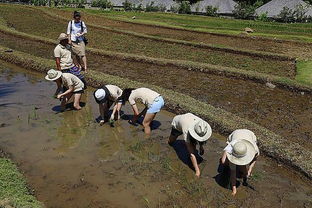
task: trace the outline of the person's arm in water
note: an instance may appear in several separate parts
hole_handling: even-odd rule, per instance
[[[200,171],[197,161],[195,154],[196,148],[194,145],[188,142],[186,142],[186,146],[190,156],[191,161],[195,170],[195,174],[198,178],[200,175]]]
[[[138,108],[136,104],[132,105],[132,110],[133,108],[134,115],[132,119],[132,123],[134,123],[134,125],[137,121],[139,117],[139,112]]]
[[[56,81],[57,87],[56,92],[54,94],[54,98],[57,98],[58,94],[60,93],[62,89],[62,85],[61,81]]]
[[[255,156],[255,157],[249,166],[247,177],[250,177],[252,175],[252,171],[256,163],[258,156]]]
[[[74,91],[74,87],[73,86],[69,86],[69,89],[63,93],[58,95],[57,96],[58,100],[59,99],[64,96],[68,95],[68,94],[73,92]]]
[[[104,124],[105,120],[104,122],[104,105],[103,104],[99,104],[99,110],[101,118],[100,123],[101,125]]]
[[[122,103],[118,102],[114,105],[113,111],[111,115],[111,118],[109,119],[113,120],[116,119],[117,121],[120,117],[120,112],[122,105]],[[117,120],[115,117],[116,113],[117,115]]]

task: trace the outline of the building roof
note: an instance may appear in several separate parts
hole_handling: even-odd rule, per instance
[[[288,7],[288,8],[293,10],[299,5],[306,7],[307,11],[306,15],[308,16],[312,16],[312,9],[311,5],[308,4],[302,0],[273,0],[265,4],[257,9],[256,10],[256,14],[259,15],[265,13],[267,13],[267,16],[273,18],[278,16],[284,7]]]
[[[237,3],[232,0],[202,0],[192,5],[191,8],[192,12],[196,12],[205,13],[206,11],[206,7],[208,6],[212,6],[218,8],[217,13],[220,14],[232,14],[234,9],[237,4]]]
[[[128,2],[137,6],[139,6],[141,4],[143,7],[144,8],[152,2],[154,2],[154,5],[157,6],[165,6],[166,8],[166,10],[170,10],[171,6],[175,6],[178,5],[175,1],[171,0],[128,0]],[[113,5],[116,6],[124,6],[121,4],[127,0],[110,0]]]

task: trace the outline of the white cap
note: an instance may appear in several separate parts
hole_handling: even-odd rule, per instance
[[[97,89],[95,92],[95,98],[99,101],[103,100],[105,98],[106,94],[105,90],[103,89]]]

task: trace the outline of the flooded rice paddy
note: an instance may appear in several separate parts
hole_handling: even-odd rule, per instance
[[[100,126],[95,121],[97,115],[97,107],[92,97],[92,89],[87,90],[83,97],[86,104],[82,111],[73,111],[69,110],[63,113],[59,113],[59,101],[51,98],[55,88],[54,83],[45,81],[42,74],[34,73],[0,62],[0,69],[5,69],[0,76],[0,121],[1,125],[0,148],[9,153],[13,161],[17,163],[39,200],[45,203],[46,207],[84,207],[208,207],[312,207],[312,191],[311,182],[303,178],[298,174],[265,157],[261,157],[255,169],[254,175],[250,182],[250,187],[240,186],[237,197],[233,198],[229,189],[225,188],[218,172],[218,160],[224,146],[226,138],[215,133],[204,148],[206,153],[200,166],[202,170],[202,176],[199,180],[194,177],[194,172],[187,166],[189,162],[181,141],[176,142],[173,148],[166,143],[170,130],[170,124],[174,115],[164,111],[159,114],[153,124],[154,131],[150,139],[144,138],[141,126],[135,127],[126,123],[131,111],[128,106],[123,108],[124,114],[123,119],[115,123],[114,129],[108,125]]]

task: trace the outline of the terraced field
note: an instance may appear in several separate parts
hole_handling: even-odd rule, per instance
[[[175,113],[190,111],[199,115],[209,121],[214,128],[226,136],[232,130],[238,128],[249,128],[255,131],[259,139],[261,150],[267,155],[297,169],[311,180],[312,175],[311,150],[312,92],[310,76],[312,73],[309,67],[312,49],[311,45],[306,43],[289,41],[215,34],[204,32],[195,32],[170,26],[173,22],[178,21],[175,14],[165,27],[147,21],[138,23],[130,22],[124,17],[119,17],[114,14],[97,12],[84,10],[84,17],[89,29],[88,61],[91,72],[86,74],[89,84],[95,87],[104,83],[118,84],[122,87],[132,87],[143,86],[150,87],[162,93],[165,97],[167,103],[166,108]],[[55,40],[60,33],[65,31],[67,24],[66,19],[70,18],[70,10],[65,10],[19,6],[15,6],[0,4],[0,58],[8,62],[20,65],[29,69],[44,72],[54,65],[53,50],[56,44]],[[309,36],[309,29],[299,25],[291,27],[295,34]],[[235,205],[247,205],[243,200]],[[296,57],[301,61],[297,66]],[[194,17],[196,21],[204,17]],[[307,160],[302,160],[302,155],[306,156]],[[291,35],[292,31],[288,31],[287,35]],[[214,70],[207,70],[210,66]],[[280,34],[281,30],[275,33]]]
[[[253,55],[245,54],[241,54],[237,52],[228,52],[206,48],[199,47],[171,42],[167,42],[134,36],[93,26],[89,23],[89,29],[90,47],[95,48],[112,51],[135,54],[152,57],[179,60],[184,60],[230,67],[234,67],[240,69],[265,73],[271,73],[275,75],[281,75],[289,77],[294,77],[294,64],[292,60],[279,60],[275,58],[263,57],[256,57]],[[56,39],[59,33],[65,31],[68,22],[62,19],[50,17],[46,15],[38,9],[33,8],[23,7],[17,11],[18,15],[14,17],[16,9],[9,6],[3,6],[1,8],[1,16],[6,23],[6,25],[19,31],[38,36],[52,39]],[[42,21],[36,21],[39,19],[45,19]],[[33,27],[29,27],[30,23]]]

